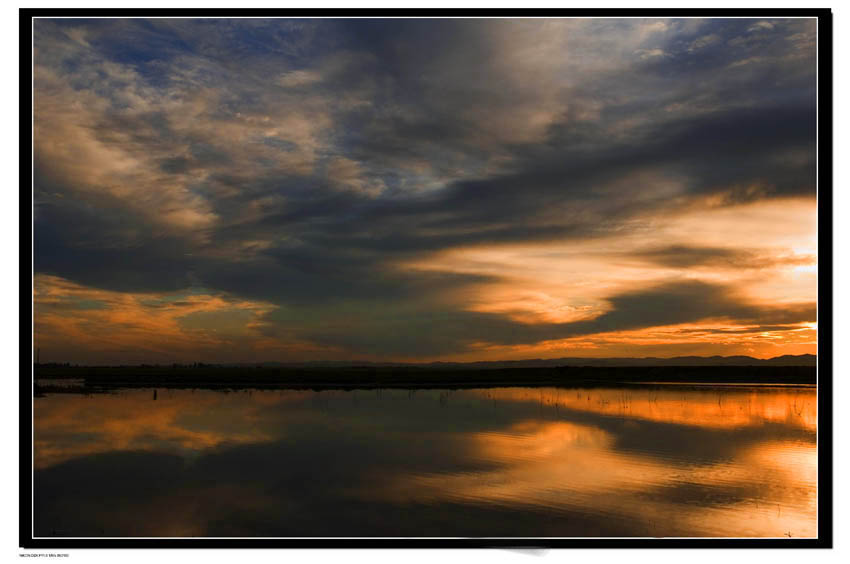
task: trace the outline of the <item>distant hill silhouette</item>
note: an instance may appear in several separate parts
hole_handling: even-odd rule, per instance
[[[784,355],[767,359],[759,359],[747,356],[713,356],[709,357],[693,356],[684,356],[669,358],[648,357],[638,358],[627,357],[609,358],[593,358],[567,357],[552,359],[532,359],[493,361],[457,362],[406,363],[395,362],[343,361],[318,361],[293,363],[273,362],[229,364],[232,366],[248,366],[285,367],[289,368],[312,367],[418,367],[433,369],[453,369],[522,368],[570,366],[623,367],[674,366],[817,366],[817,355],[803,354],[805,355]]]

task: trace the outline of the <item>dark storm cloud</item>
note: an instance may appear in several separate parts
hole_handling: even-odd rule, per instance
[[[351,114],[346,131],[354,152],[366,159],[441,154],[447,166],[469,165],[493,150],[492,139],[482,139],[482,130],[505,142],[498,150],[527,156],[530,162],[521,168],[535,171],[547,155],[536,146],[522,143],[523,125],[515,123],[509,116],[523,116],[524,104],[551,105],[553,119],[547,124],[549,159],[565,162],[560,174],[576,167],[569,158],[583,159],[587,154],[564,154],[564,150],[589,150],[596,156],[601,144],[604,152],[598,163],[624,158],[623,170],[642,160],[676,162],[681,156],[694,160],[696,178],[719,163],[699,168],[710,150],[710,159],[734,159],[729,175],[735,180],[747,181],[746,175],[736,171],[751,155],[770,155],[778,146],[802,148],[812,155],[814,119],[813,51],[798,52],[795,43],[783,39],[807,31],[805,22],[784,24],[785,32],[731,46],[747,32],[750,23],[726,20],[693,26],[691,31],[661,33],[654,42],[660,54],[650,62],[629,59],[626,69],[616,64],[588,68],[603,51],[613,61],[626,56],[621,45],[606,44],[604,51],[583,50],[589,66],[551,64],[529,69],[522,82],[501,61],[523,30],[520,25],[495,23],[489,28],[461,23],[444,26],[437,42],[425,33],[428,24],[412,23],[405,30],[405,42],[387,44],[392,28],[387,23],[379,34],[364,34],[363,43],[383,64],[379,67],[395,99],[410,103],[403,113],[377,104]],[[597,21],[588,23],[586,29],[566,28],[555,34],[543,34],[540,40],[578,39],[596,48],[592,34],[619,33],[628,38],[629,25]],[[576,79],[537,84],[535,71],[569,71]],[[584,106],[602,100],[598,120],[590,124],[580,116]],[[640,118],[647,124],[630,133],[624,122]],[[813,190],[813,173],[807,168],[804,186],[795,189]],[[544,100],[537,93],[551,89],[555,100]],[[503,50],[493,44],[496,37],[504,42]],[[570,60],[566,46],[560,58]],[[619,144],[619,133],[631,134]],[[505,131],[501,125],[514,127],[518,132]]]
[[[440,250],[466,244],[499,243],[549,240],[605,235],[608,229],[650,207],[662,208],[669,205],[668,194],[652,195],[652,186],[641,185],[638,181],[625,187],[613,202],[603,187],[640,169],[681,171],[691,165],[704,171],[691,187],[694,194],[716,190],[727,194],[730,201],[753,197],[753,192],[729,190],[729,186],[746,186],[765,181],[767,193],[790,195],[813,193],[814,160],[803,166],[777,164],[768,168],[769,160],[780,150],[812,142],[814,113],[766,109],[745,114],[739,112],[680,125],[677,133],[660,142],[649,141],[644,147],[615,146],[604,152],[553,155],[529,162],[521,171],[480,180],[455,182],[436,194],[378,202],[349,194],[342,195],[316,189],[277,214],[271,213],[261,221],[266,225],[304,225],[303,236],[328,249],[351,248],[357,251],[374,251],[376,261],[386,260],[389,254]],[[321,222],[321,231],[311,233],[309,221]],[[768,170],[776,179],[764,176]]]
[[[726,203],[815,194],[814,22],[807,20],[338,20],[38,20],[36,24],[35,269],[87,285],[121,291],[171,291],[195,285],[277,304],[284,311],[330,302],[362,307],[366,330],[318,330],[305,321],[303,334],[318,342],[380,353],[456,352],[473,342],[518,343],[722,316],[749,320],[774,315],[740,303],[715,286],[679,284],[610,297],[613,310],[587,323],[525,326],[498,315],[466,312],[444,296],[498,276],[401,272],[397,263],[471,245],[581,240],[621,234],[635,218],[675,212],[711,195]],[[644,261],[682,268],[729,263],[752,266],[760,260],[741,251],[673,246],[640,254]],[[335,318],[328,310],[307,316],[318,324]]]
[[[126,292],[175,291],[192,285],[192,264],[189,246],[183,239],[172,236],[149,237],[155,227],[120,209],[99,209],[67,203],[61,206],[52,204],[38,206],[37,228],[34,233],[34,268],[36,272],[60,276],[88,286]]]
[[[236,263],[197,259],[197,276],[208,288],[211,281],[213,288],[254,299],[266,300],[275,303],[296,305],[314,305],[336,303],[346,300],[358,300],[370,302],[372,308],[384,307],[380,304],[402,299],[427,301],[440,292],[453,290],[466,285],[490,281],[495,279],[480,275],[444,273],[408,273],[382,269],[376,265],[377,259],[358,261],[350,256],[330,254],[316,258],[312,253],[294,251],[279,254],[279,260],[254,260]]]
[[[626,293],[610,298],[613,310],[593,320],[567,324],[578,333],[592,333],[636,328],[640,327],[678,324],[713,318],[726,318],[745,323],[796,323],[816,320],[816,304],[789,307],[756,305],[735,296],[731,288],[721,285],[711,284],[694,280],[666,284],[653,288]]]
[[[669,267],[678,268],[690,268],[700,266],[707,267],[758,268],[768,268],[783,264],[800,265],[810,264],[813,260],[809,257],[781,257],[760,254],[753,251],[738,249],[710,247],[696,247],[680,245],[654,248],[639,252],[631,252],[628,256]]]
[[[630,180],[630,174],[644,170],[663,170],[686,177],[687,191],[694,195],[714,191],[729,194],[730,198],[740,199],[732,187],[764,182],[768,193],[788,195],[814,195],[814,162],[813,158],[814,110],[768,108],[757,110],[732,112],[677,124],[675,133],[669,134],[666,127],[647,132],[647,140],[639,146],[614,145],[603,151],[584,152],[552,151],[528,162],[517,172],[483,180],[457,182],[429,201],[402,204],[395,209],[390,205],[375,211],[372,216],[394,216],[409,210],[420,218],[422,227],[444,231],[433,237],[435,248],[475,242],[504,241],[593,235],[611,225],[646,210],[667,205],[669,194],[653,194],[653,186]],[[802,166],[793,164],[767,166],[779,151],[812,148],[811,157]],[[554,206],[556,212],[573,212],[567,220],[553,226],[547,219]],[[612,201],[605,187],[622,180],[626,185],[618,188],[616,201]],[[465,228],[467,232],[451,235]]]
[[[326,312],[319,310],[303,311],[298,308],[276,310],[265,317],[271,324],[266,330],[273,336],[298,322],[304,327],[304,334],[315,342],[365,354],[385,353],[408,356],[431,356],[461,352],[476,343],[490,343],[504,345],[519,345],[580,336],[710,320],[724,320],[742,324],[793,324],[816,321],[816,304],[764,306],[754,304],[735,295],[733,290],[725,286],[695,281],[680,281],[609,297],[610,311],[590,320],[565,323],[522,323],[497,314],[454,310],[420,303],[412,307],[407,301],[382,300],[379,309],[366,306],[339,311],[341,322],[330,322]]]

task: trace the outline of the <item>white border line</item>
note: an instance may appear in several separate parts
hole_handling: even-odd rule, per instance
[[[820,38],[818,32],[819,16],[684,16],[573,16],[521,16],[517,17],[505,16],[218,16],[208,17],[198,16],[59,16],[36,16],[31,18],[31,86],[32,90],[31,141],[31,199],[32,205],[31,220],[31,268],[33,274],[31,288],[31,366],[31,464],[31,538],[41,540],[186,540],[187,544],[195,540],[313,540],[320,542],[324,540],[452,540],[458,539],[477,540],[526,540],[530,539],[567,540],[754,540],[787,539],[783,536],[777,537],[473,537],[248,537],[35,537],[34,532],[34,472],[35,468],[34,451],[34,407],[35,397],[32,392],[34,384],[35,313],[34,300],[35,281],[34,262],[34,212],[35,208],[34,191],[34,165],[35,69],[34,20],[39,19],[57,20],[62,19],[111,19],[118,20],[141,19],[184,19],[188,20],[207,19],[225,20],[244,19],[308,19],[312,20],[335,19],[344,20],[417,19],[462,20],[501,19],[514,20],[537,19],[549,20],[566,19],[609,19],[624,20],[628,19],[673,20],[698,19],[703,20],[764,19],[814,19],[816,27],[815,53],[816,83],[815,97],[816,111],[816,224],[820,233],[818,221],[819,155],[819,115],[818,111],[819,71],[819,52]],[[816,441],[819,462],[819,423],[820,411],[818,409],[816,427]],[[794,537],[794,539],[819,539],[819,529],[816,537]],[[816,403],[819,398],[820,385],[816,385]],[[819,528],[819,511],[816,510],[816,521]],[[819,353],[820,332],[818,327],[817,336]],[[324,7],[298,9],[334,9]],[[818,313],[820,303],[818,295],[816,299]],[[816,361],[818,373],[821,365]],[[817,491],[819,497],[820,491],[818,482]],[[720,7],[711,9],[732,9]],[[257,9],[275,9],[266,7]],[[674,8],[656,8],[674,10]]]

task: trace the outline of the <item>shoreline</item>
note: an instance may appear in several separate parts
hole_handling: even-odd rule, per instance
[[[453,389],[494,387],[657,386],[673,385],[686,386],[767,386],[812,387],[817,385],[817,368],[812,366],[683,366],[615,367],[572,366],[535,368],[467,369],[444,369],[438,370],[413,367],[284,368],[196,366],[186,367],[112,367],[38,366],[34,372],[33,388],[35,395],[47,393],[89,393],[121,389],[146,388],[203,389],[308,389],[315,390],[392,389]],[[57,380],[79,380],[72,386],[58,385]]]

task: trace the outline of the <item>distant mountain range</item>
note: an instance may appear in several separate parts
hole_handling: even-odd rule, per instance
[[[759,359],[747,356],[713,356],[709,357],[689,356],[666,358],[647,357],[641,358],[581,358],[569,357],[553,359],[534,359],[495,361],[459,362],[406,363],[355,361],[319,361],[294,363],[272,362],[231,364],[230,366],[252,366],[306,368],[313,367],[417,367],[432,369],[482,369],[550,367],[569,366],[626,367],[663,366],[817,366],[817,355],[803,354],[805,355],[784,355],[767,359]]]

